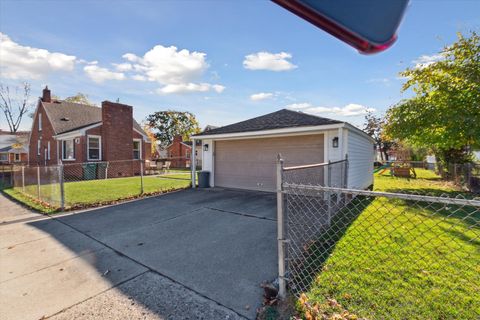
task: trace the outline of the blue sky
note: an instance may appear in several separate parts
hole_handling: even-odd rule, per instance
[[[403,80],[398,78],[398,72],[414,64],[420,57],[426,63],[445,45],[455,41],[457,31],[480,30],[480,1],[411,1],[399,31],[399,39],[389,51],[369,56],[362,55],[341,42],[269,1],[15,1],[1,0],[0,5],[0,74],[2,83],[12,85],[25,81],[31,82],[33,97],[40,96],[42,87],[47,84],[55,95],[65,97],[81,92],[86,93],[92,101],[115,100],[134,106],[134,117],[141,122],[150,112],[168,109],[187,110],[195,114],[202,125],[224,125],[287,107],[362,125],[364,110],[371,109],[379,114],[410,93],[400,93]],[[3,118],[0,127],[5,130],[7,126]],[[27,118],[23,128],[30,127]]]

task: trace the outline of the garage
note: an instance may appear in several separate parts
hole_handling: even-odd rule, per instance
[[[249,139],[215,141],[215,175],[214,179],[215,186],[233,188],[267,191],[275,191],[276,185],[276,158],[279,153],[285,158],[285,165],[298,165],[314,163],[320,163],[324,161],[324,138],[323,134],[318,134],[314,135],[308,135]]]
[[[192,141],[202,140],[202,170],[210,172],[209,186],[216,187],[253,190],[258,191],[276,191],[276,160],[278,153],[283,157],[285,166],[294,166],[315,164],[347,160],[346,171],[329,171],[326,165],[314,171],[316,181],[320,184],[330,183],[338,181],[347,182],[347,188],[365,189],[373,184],[374,141],[366,133],[349,123],[296,111],[284,109],[278,111],[222,127],[211,128],[210,126],[204,131],[191,137]],[[192,175],[192,187],[196,186],[196,175]],[[302,171],[302,174],[311,175],[313,171]],[[191,154],[194,159],[196,154]]]

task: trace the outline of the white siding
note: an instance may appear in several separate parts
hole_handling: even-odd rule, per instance
[[[347,143],[348,145],[347,150],[349,163],[348,184],[348,188],[365,189],[373,184],[373,169],[374,155],[373,142],[368,137],[354,131],[345,129],[343,133],[348,133]]]
[[[214,171],[213,164],[214,144],[212,140],[202,140],[201,158],[202,160],[202,170],[205,171],[209,171],[210,173],[210,186],[214,187]],[[205,144],[208,144],[208,151],[204,151],[204,148]]]

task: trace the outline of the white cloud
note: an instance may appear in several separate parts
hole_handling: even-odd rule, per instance
[[[433,55],[423,55],[416,59],[411,62],[415,64],[415,68],[423,68],[428,66],[441,60],[445,58],[442,54],[437,54]]]
[[[102,67],[100,67],[95,64],[92,64],[88,65],[83,68],[88,77],[93,81],[97,83],[102,83],[107,80],[124,80],[125,78],[125,74],[120,72],[114,72]]]
[[[250,97],[251,100],[254,101],[258,101],[272,98],[273,97],[273,93],[266,93],[262,92],[260,93],[252,94]]]
[[[12,79],[40,79],[48,73],[56,71],[71,71],[75,68],[76,57],[74,56],[56,52],[50,52],[44,49],[35,48],[27,46],[23,46],[11,40],[7,35],[0,33],[0,76]]]
[[[131,62],[137,62],[139,59],[135,54],[131,53],[127,53],[122,56],[122,57],[127,60]]]
[[[286,106],[286,108],[293,110],[301,111],[307,113],[318,115],[327,114],[332,114],[344,116],[354,116],[363,115],[369,112],[373,112],[376,110],[373,108],[369,108],[365,106],[358,104],[349,104],[343,107],[333,107],[315,106],[309,103],[297,103],[291,104]]]
[[[140,81],[147,81],[147,78],[145,76],[141,75],[140,75],[136,74],[138,75],[133,75],[132,78],[133,80]]]
[[[157,89],[157,93],[162,94],[182,93],[201,92],[207,92],[211,90],[216,91],[214,92],[221,93],[226,88],[221,85],[213,85],[206,83],[181,83],[179,84],[169,84],[161,88]]]
[[[132,64],[128,63],[119,63],[121,64],[112,63],[116,70],[120,72],[124,72],[133,70],[133,68]]]
[[[245,56],[243,63],[244,68],[252,70],[259,70],[282,71],[286,71],[291,70],[297,68],[297,66],[287,60],[292,58],[292,54],[284,52],[277,53],[261,52],[256,53]]]
[[[138,56],[132,53],[126,53],[122,57],[131,63],[132,69],[137,73],[131,78],[138,81],[147,81],[156,82],[163,86],[156,91],[161,94],[200,92],[213,91],[220,93],[225,89],[222,85],[198,82],[202,77],[209,66],[206,60],[206,54],[201,52],[191,51],[185,49],[179,50],[175,46],[165,47],[161,45],[157,45],[142,56]]]

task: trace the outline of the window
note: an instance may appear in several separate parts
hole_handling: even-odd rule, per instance
[[[9,161],[8,160],[8,154],[6,153],[0,153],[0,161],[5,162]]]
[[[50,149],[51,151],[50,146],[50,141],[48,141],[47,144],[47,159],[50,160],[50,151],[51,153]]]
[[[62,160],[75,160],[74,144],[74,140],[63,140],[62,143]]]
[[[42,113],[39,113],[38,116],[38,131],[42,131]]]
[[[141,159],[141,140],[133,140],[133,159],[137,159],[137,160]]]
[[[20,154],[19,153],[15,153],[14,156],[14,161],[16,162],[20,162],[21,160]]]
[[[41,140],[38,140],[37,143],[37,155],[40,156],[41,154]]]
[[[89,135],[88,138],[87,148],[88,160],[101,160],[101,137],[99,136],[93,136]]]

